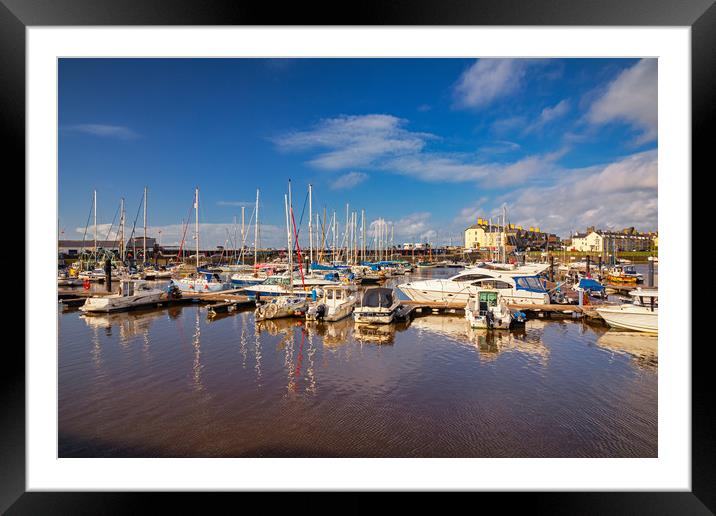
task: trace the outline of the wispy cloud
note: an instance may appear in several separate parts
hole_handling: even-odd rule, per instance
[[[635,143],[640,144],[655,140],[657,136],[658,110],[658,92],[657,59],[642,59],[633,66],[620,73],[606,88],[605,92],[591,106],[586,117],[587,121],[593,124],[603,124],[620,121],[630,125],[641,132]]]
[[[360,172],[350,172],[337,178],[331,185],[331,189],[337,190],[340,189],[347,189],[352,188],[363,182],[368,179],[368,175],[364,173]]]
[[[460,108],[480,109],[501,98],[509,96],[520,90],[529,66],[544,62],[543,60],[523,59],[482,58],[478,60],[466,70],[462,74],[453,88],[453,94],[455,107]]]
[[[507,202],[509,207],[509,219],[526,226],[535,225],[564,236],[568,235],[570,230],[584,230],[587,226],[595,225],[607,228],[618,228],[634,226],[644,230],[657,230],[658,187],[657,150],[633,154],[606,165],[565,171],[555,178],[554,184],[524,188],[494,200],[498,203]]]
[[[301,151],[313,149],[327,149],[309,162],[317,168],[330,170],[371,165],[378,159],[388,156],[416,152],[423,148],[427,140],[434,136],[426,133],[411,132],[404,129],[405,120],[390,115],[378,114],[371,114],[359,116],[342,116],[323,120],[310,130],[293,132],[272,139],[279,149],[290,151]]]
[[[279,148],[285,151],[297,151],[318,150],[318,154],[307,162],[319,169],[337,170],[358,167],[408,176],[427,182],[449,182],[456,183],[482,180],[484,185],[489,186],[509,184],[513,181],[523,181],[550,167],[562,155],[553,153],[542,155],[526,156],[512,163],[497,163],[487,162],[477,153],[441,153],[427,150],[427,142],[439,138],[432,134],[410,131],[405,128],[407,121],[388,115],[364,115],[326,119],[310,130],[293,132],[274,139]]]
[[[121,126],[102,124],[74,124],[63,127],[68,131],[84,133],[95,136],[120,139],[125,140],[135,139],[139,137],[139,134],[125,126]]]
[[[162,246],[178,246],[184,237],[184,246],[190,254],[195,245],[195,234],[193,224],[189,224],[186,229],[180,224],[148,226],[148,236],[161,241]],[[200,223],[200,244],[202,248],[215,247],[219,245],[233,248],[234,244],[233,238],[236,228],[232,223]],[[286,231],[285,227],[261,223],[260,228],[260,245],[265,247],[286,248]],[[110,229],[110,224],[98,224],[98,238],[104,240]],[[88,229],[85,238],[90,246],[93,239],[93,225]],[[246,231],[246,245],[253,245],[253,231]],[[108,239],[113,240],[117,238],[117,224],[114,224]],[[85,232],[85,227],[76,227],[75,231],[80,239]],[[125,238],[129,239],[130,235],[126,233]],[[137,236],[141,236],[141,232],[137,231]],[[236,239],[240,240],[240,231]],[[242,244],[239,240],[237,248]]]
[[[524,129],[523,134],[526,134],[538,131],[542,129],[547,125],[556,120],[565,116],[570,111],[570,103],[568,99],[564,99],[552,107],[545,107],[535,121],[530,124]]]

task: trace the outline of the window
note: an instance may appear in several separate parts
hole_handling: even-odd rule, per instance
[[[490,276],[483,274],[468,274],[466,275],[460,276],[453,279],[453,281],[459,282],[463,282],[479,280],[480,279],[491,278]]]

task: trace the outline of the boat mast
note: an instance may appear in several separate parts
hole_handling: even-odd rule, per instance
[[[291,241],[290,229],[289,216],[289,204],[288,197],[286,194],[284,195],[285,205],[286,224],[287,234],[287,249],[288,271],[289,275],[290,289],[293,290],[293,281],[292,260],[290,251],[292,242]]]
[[[362,209],[361,214],[361,249],[362,261],[365,261],[366,257],[365,255],[366,249],[366,245],[365,238],[366,240],[365,221],[365,209]]]
[[[97,193],[95,188],[93,198],[94,222],[94,261],[97,262]]]
[[[196,244],[196,264],[197,270],[199,267],[199,249],[200,247],[199,236],[199,190],[196,186],[195,193],[195,205],[194,203],[195,211],[195,222]]]
[[[506,253],[507,255],[506,244],[507,235],[506,228],[506,204],[503,204],[503,225],[502,230],[503,228],[502,239],[502,253],[503,263],[507,262]]]
[[[292,279],[293,271],[292,267],[293,263],[293,245],[291,245],[290,228],[290,224],[288,224],[287,228],[289,235],[289,258],[290,262],[289,271]],[[288,209],[287,213],[289,217],[292,209],[292,196],[291,181],[289,178],[288,185]],[[291,288],[293,288],[293,283],[291,280]]]
[[[125,256],[125,205],[125,200],[123,196],[121,199],[121,213],[120,217],[121,231],[120,254],[121,260],[124,264]]]
[[[245,208],[246,207],[242,206],[242,215],[241,238],[242,236],[240,257],[242,264],[244,261],[244,257],[245,235]]]
[[[335,263],[336,259],[336,240],[337,236],[336,221],[336,212],[334,209],[333,214],[333,220],[332,224],[333,228],[333,233],[332,254],[332,262]]]
[[[312,201],[312,185],[310,184],[308,185],[309,189],[309,263],[313,263],[313,225],[312,220],[313,222]]]
[[[259,189],[257,189],[256,196],[255,217],[254,252],[254,272],[256,275],[257,271],[256,266],[258,262],[257,261],[258,239],[259,215]]]
[[[346,203],[346,222],[344,234],[344,241],[346,246],[345,249],[345,259],[347,265],[348,263],[348,251],[349,241],[348,243],[349,237],[349,203]]]
[[[147,188],[145,185],[144,192],[144,225],[143,229],[144,233],[143,244],[143,264],[147,262],[146,246],[147,236]]]

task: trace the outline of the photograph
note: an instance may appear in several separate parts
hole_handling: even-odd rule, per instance
[[[659,152],[658,123],[659,59],[655,57],[476,57],[252,57],[58,57],[57,62],[57,457],[74,458],[658,458]]]

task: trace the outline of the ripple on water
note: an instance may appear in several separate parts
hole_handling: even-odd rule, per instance
[[[376,328],[356,328],[350,318],[335,324],[308,324],[291,320],[255,324],[250,311],[208,322],[205,311],[195,305],[177,309],[86,317],[76,312],[60,313],[59,358],[59,420],[61,456],[150,456],[529,457],[644,457],[657,456],[657,343],[571,321],[529,321],[521,332],[495,332],[470,330],[461,316],[422,316],[407,324]]]

